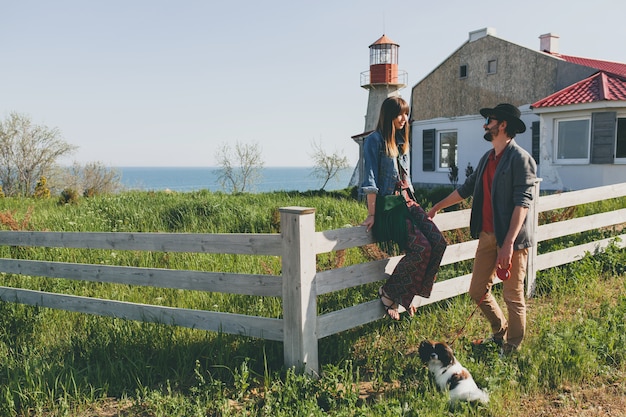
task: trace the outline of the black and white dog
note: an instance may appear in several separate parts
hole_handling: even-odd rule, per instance
[[[419,345],[419,354],[420,358],[434,376],[437,386],[443,391],[448,391],[452,403],[462,401],[488,403],[489,397],[487,393],[479,388],[468,370],[457,361],[452,350],[446,343],[429,341],[425,340]]]

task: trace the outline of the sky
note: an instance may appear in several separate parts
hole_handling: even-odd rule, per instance
[[[467,41],[470,32],[488,27],[495,29],[497,37],[538,51],[540,34],[551,33],[560,36],[559,49],[564,54],[626,63],[625,1],[619,0],[571,1],[527,0],[523,2],[399,0],[391,1],[201,0],[0,0],[0,117],[3,121],[13,112],[29,117],[33,123],[60,130],[62,140],[78,147],[72,155],[59,161],[66,164],[99,162],[107,166],[216,166],[216,150],[224,145],[259,144],[265,166],[312,166],[313,143],[321,145],[327,154],[340,153],[354,166],[358,158],[358,146],[350,137],[363,132],[369,92],[360,87],[360,73],[369,70],[369,45],[385,34],[399,45],[399,69],[408,72],[408,85],[400,94],[409,101],[411,88]]]

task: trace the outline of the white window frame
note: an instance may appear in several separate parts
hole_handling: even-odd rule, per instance
[[[436,145],[436,172],[444,172],[448,173],[450,168],[441,166],[442,150],[442,142],[441,137],[446,134],[453,133],[456,135],[456,146],[455,153],[456,159],[455,163],[456,163],[458,167],[458,131],[455,129],[450,129],[446,130],[439,130],[436,132],[437,136]]]
[[[555,130],[554,137],[554,162],[560,164],[565,165],[588,164],[590,163],[591,147],[591,116],[583,116],[585,117],[580,117],[556,119],[554,125]],[[560,158],[558,153],[559,147],[559,129],[561,123],[570,122],[574,122],[576,121],[586,121],[587,123],[586,141],[587,149],[587,154],[586,158]]]

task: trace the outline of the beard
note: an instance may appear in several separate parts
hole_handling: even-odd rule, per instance
[[[489,129],[485,129],[485,133],[483,137],[486,141],[491,142],[493,141],[493,138],[497,133],[498,132],[497,127],[496,127]]]

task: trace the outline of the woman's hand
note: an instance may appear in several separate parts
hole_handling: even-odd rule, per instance
[[[366,231],[369,232],[373,226],[375,221],[374,215],[368,215],[361,225],[364,226],[366,226]]]

